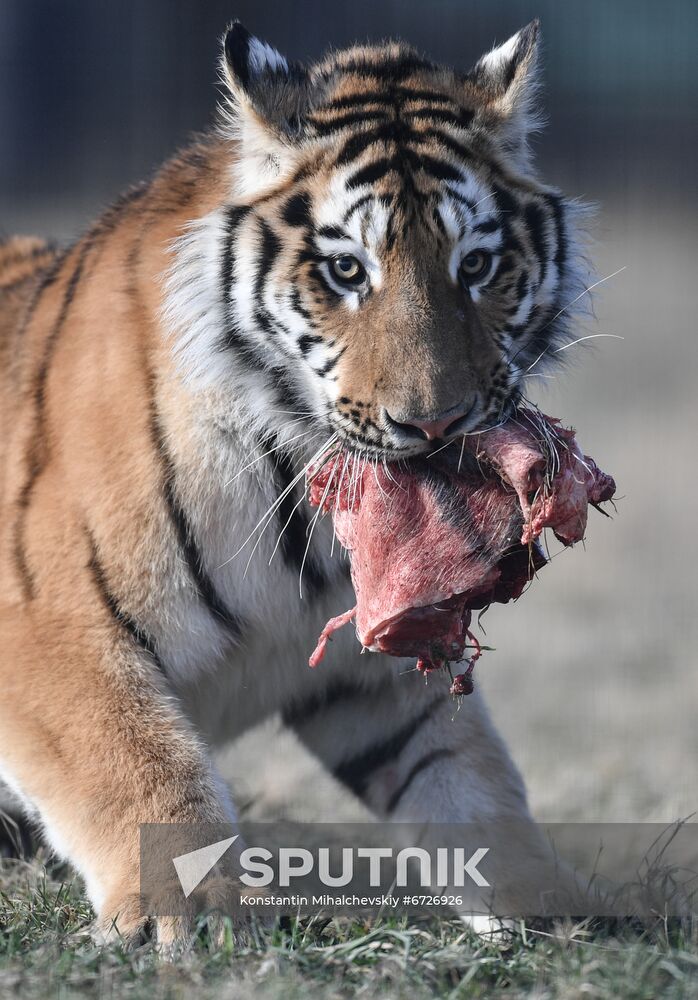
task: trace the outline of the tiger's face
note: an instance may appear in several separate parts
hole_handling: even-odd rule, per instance
[[[226,35],[224,67],[229,93],[228,126],[234,132],[233,186],[237,197],[214,221],[223,320],[216,344],[220,379],[235,370],[238,381],[259,412],[267,406],[269,427],[309,420],[329,429],[347,446],[383,457],[399,458],[428,450],[454,437],[495,425],[507,417],[531,374],[536,374],[564,334],[565,304],[574,297],[581,278],[570,204],[532,177],[527,146],[535,65],[537,25],[533,24],[485,57],[466,76],[433,65],[402,44],[352,48],[309,68],[293,65],[235,24]],[[196,367],[205,364],[194,332],[181,352]]]

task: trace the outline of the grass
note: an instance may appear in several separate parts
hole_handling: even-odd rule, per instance
[[[86,930],[93,915],[77,881],[59,881],[61,870],[46,869],[39,862],[0,862],[0,997],[101,997],[186,1000],[210,998],[303,998],[385,997],[520,998],[608,998],[614,1000],[698,998],[698,926],[685,921],[672,924],[658,920],[650,927],[604,924],[551,925],[535,929],[522,925],[506,940],[485,941],[464,928],[457,919],[427,918],[417,920],[395,917],[369,923],[320,915],[275,927],[252,926],[242,941],[235,941],[229,927],[221,947],[209,951],[204,927],[189,952],[173,963],[162,959],[149,944],[127,954],[117,945],[97,949]]]

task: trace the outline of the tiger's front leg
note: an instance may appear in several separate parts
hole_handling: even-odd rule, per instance
[[[138,941],[148,921],[139,904],[139,826],[143,823],[229,823],[235,818],[220,791],[207,753],[180,713],[156,665],[127,637],[85,620],[52,618],[49,609],[36,607],[36,613],[11,611],[0,612],[0,774],[20,794],[28,810],[39,819],[53,848],[81,872],[97,915],[96,928],[99,938],[117,933],[129,943]],[[188,937],[192,920],[164,918],[154,922],[158,943],[167,945]]]
[[[474,850],[483,851],[476,873],[464,877],[462,883],[433,888],[463,901],[455,905],[468,924],[480,933],[497,933],[513,919],[530,916],[562,916],[590,912],[583,885],[551,845],[529,812],[523,781],[494,725],[478,692],[457,701],[449,695],[438,706],[395,765],[392,775],[378,775],[365,791],[377,814],[398,823],[416,824],[423,831],[419,843],[435,854],[435,848],[468,846],[464,857],[470,857]]]
[[[514,917],[533,913],[587,912],[586,908],[575,911],[571,904],[579,899],[580,889],[572,872],[556,857],[528,810],[523,782],[477,691],[459,704],[449,693],[449,680],[439,671],[425,677],[407,665],[374,657],[368,672],[356,663],[347,663],[320,702],[286,714],[305,743],[323,760],[336,777],[368,807],[378,822],[393,824],[398,846],[450,847],[461,846],[460,836],[489,849],[486,865],[491,885],[471,894],[478,905],[467,911],[476,930],[491,929],[490,911]],[[420,843],[402,843],[402,838],[412,836],[418,830]],[[444,886],[444,891],[462,895],[463,889]]]

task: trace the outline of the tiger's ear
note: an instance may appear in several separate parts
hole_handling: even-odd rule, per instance
[[[484,103],[483,115],[489,127],[494,129],[508,153],[514,157],[520,167],[526,170],[530,165],[530,155],[528,147],[528,135],[541,127],[543,120],[537,108],[537,98],[540,87],[538,64],[539,21],[534,20],[503,44],[494,48],[479,60],[467,76],[481,93]]]
[[[225,33],[221,64],[226,96],[221,112],[225,134],[239,142],[240,146],[235,172],[241,194],[246,195],[261,192],[293,172],[299,154],[299,144],[303,134],[303,119],[308,107],[308,77],[304,67],[296,63],[290,63],[274,48],[251,35],[240,22],[234,22]]]

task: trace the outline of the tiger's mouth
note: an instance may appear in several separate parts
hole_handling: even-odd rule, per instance
[[[415,439],[402,445],[383,440],[373,441],[359,434],[355,434],[340,424],[330,421],[330,425],[338,445],[355,459],[368,460],[375,460],[382,463],[399,462],[412,459],[429,458],[434,455],[444,453],[452,454],[464,450],[464,443],[476,439],[479,435],[505,424],[516,412],[516,403],[513,399],[494,414],[485,413],[474,427],[466,431],[457,430],[446,438],[438,438],[433,440]]]

